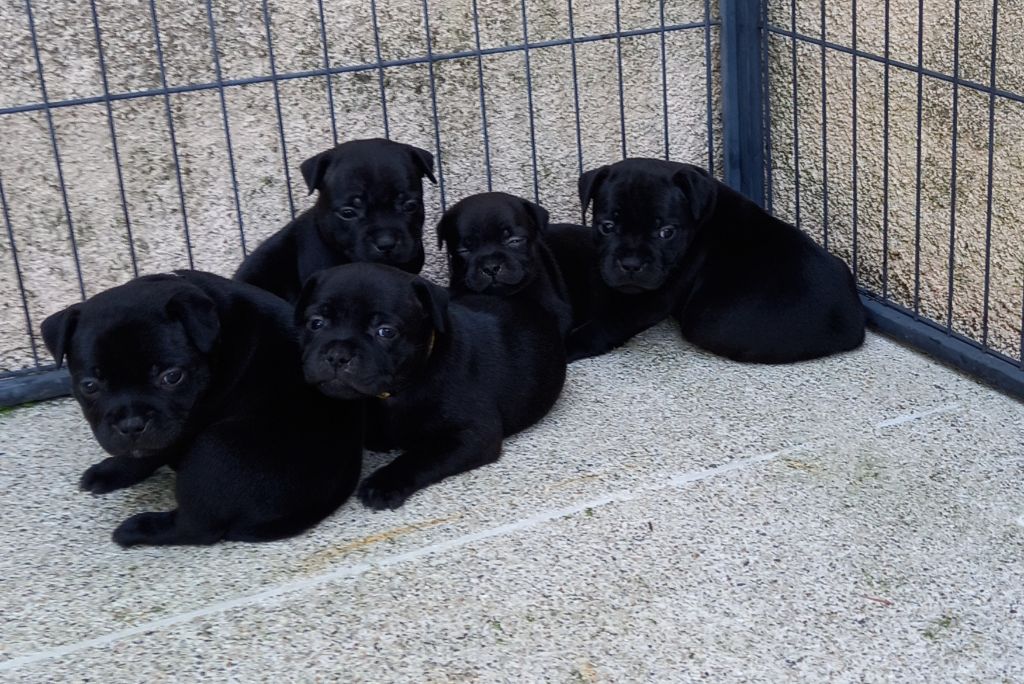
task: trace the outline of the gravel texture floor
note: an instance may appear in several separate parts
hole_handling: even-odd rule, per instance
[[[684,345],[671,325],[664,324],[614,354],[572,365],[564,396],[546,421],[509,441],[501,462],[427,489],[397,512],[373,513],[352,502],[305,536],[273,544],[121,550],[108,540],[112,528],[131,512],[169,506],[171,474],[162,473],[134,489],[97,498],[76,491],[78,473],[102,456],[72,401],[65,400],[16,409],[0,416],[0,680],[34,682],[207,680],[322,681],[782,681],[1023,681],[1024,659],[1024,406],[875,335],[856,353],[789,367],[745,366],[718,359]]]

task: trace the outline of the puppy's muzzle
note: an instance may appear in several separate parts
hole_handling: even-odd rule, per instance
[[[118,420],[113,423],[114,429],[122,436],[129,439],[136,439],[149,429],[152,419],[137,415]]]
[[[399,245],[399,239],[393,234],[389,232],[387,233],[381,233],[375,236],[372,241],[374,249],[384,256],[389,256]]]
[[[615,264],[618,269],[624,273],[631,276],[639,273],[647,269],[651,261],[642,259],[637,256],[627,256],[616,259]]]
[[[334,342],[324,351],[324,361],[332,368],[336,371],[343,369],[348,366],[354,356],[352,348],[348,345],[342,343]]]

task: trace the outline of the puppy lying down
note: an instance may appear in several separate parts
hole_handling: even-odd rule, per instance
[[[402,449],[403,454],[365,479],[358,494],[366,505],[375,509],[399,508],[412,493],[445,478],[498,460],[503,437],[524,429],[544,417],[559,396],[565,377],[565,354],[558,328],[537,314],[535,305],[486,295],[467,295],[449,303],[448,291],[419,277],[379,264],[352,264],[329,269],[313,276],[306,284],[296,309],[296,320],[304,326],[302,356],[306,381],[325,394],[342,399],[367,398],[367,447],[376,450]]]
[[[575,325],[567,344],[570,361],[602,354],[669,316],[677,319],[684,338],[706,350],[741,362],[790,363],[854,349],[864,340],[865,316],[850,269],[797,228],[774,217],[697,166],[637,157],[589,171],[579,178],[580,201],[584,209],[593,203],[593,228],[563,227],[550,231],[549,242],[557,257],[573,301]]]
[[[112,455],[84,472],[80,486],[97,495],[139,483],[164,464],[176,468],[176,510],[135,514],[117,527],[112,536],[119,545],[156,544],[210,544],[220,540],[259,541],[283,538],[303,531],[334,511],[354,491],[361,468],[362,417],[359,403],[329,400],[304,384],[290,306],[262,290],[201,272],[181,271],[172,274],[143,277],[106,291],[47,318],[42,325],[43,339],[59,365],[65,357],[72,375],[72,390],[100,445]]]
[[[501,192],[491,192],[472,195],[461,200],[446,211],[437,227],[439,246],[447,245],[449,272],[449,290],[456,296],[472,293],[493,295],[531,302],[539,308],[539,315],[549,316],[565,338],[572,325],[572,309],[568,293],[554,256],[544,240],[549,227],[549,214],[544,208],[528,200]]]

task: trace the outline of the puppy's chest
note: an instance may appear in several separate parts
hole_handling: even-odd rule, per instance
[[[404,446],[425,434],[433,431],[439,421],[439,415],[436,402],[423,401],[418,398],[406,395],[372,400],[367,411],[367,442],[378,448],[395,448]]]

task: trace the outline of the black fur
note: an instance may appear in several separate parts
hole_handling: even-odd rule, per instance
[[[375,450],[403,449],[403,454],[365,479],[358,493],[362,501],[373,509],[398,508],[413,493],[442,479],[498,460],[503,437],[519,431],[541,419],[556,401],[565,379],[565,356],[561,339],[553,325],[538,321],[534,305],[491,296],[469,295],[450,302],[447,290],[420,278],[380,264],[351,264],[321,272],[309,279],[296,310],[296,320],[304,325],[303,362],[307,381],[328,395],[343,398],[368,397],[367,446]]]
[[[439,246],[447,246],[449,269],[449,290],[456,296],[471,294],[489,294],[534,303],[553,318],[563,337],[567,335],[572,323],[572,311],[567,292],[555,259],[544,239],[549,225],[548,212],[542,207],[530,201],[504,193],[492,192],[473,195],[463,199],[446,211],[437,227]]]
[[[700,347],[738,361],[784,364],[857,348],[863,342],[865,317],[849,267],[793,226],[771,216],[755,204],[696,166],[651,159],[629,159],[584,173],[579,182],[580,200],[585,209],[593,201],[593,226],[589,232],[581,227],[554,227],[548,235],[573,299],[575,326],[567,344],[570,361],[605,353],[671,315],[679,322],[683,336]]]
[[[362,404],[329,400],[305,386],[299,361],[300,351],[289,305],[261,290],[207,273],[182,271],[171,274],[142,277],[106,291],[47,318],[42,325],[42,337],[59,365],[65,357],[72,376],[72,391],[101,446],[112,455],[84,472],[81,487],[97,495],[141,482],[163,464],[177,469],[175,511],[140,513],[125,520],[112,535],[121,546],[144,544],[210,544],[219,540],[262,541],[290,536],[305,530],[335,510],[354,490],[361,468]]]
[[[304,161],[300,167],[310,193],[319,190],[316,204],[265,241],[244,260],[234,279],[253,284],[294,303],[306,279],[316,271],[336,265],[355,262],[386,263],[417,274],[425,263],[422,239],[424,212],[422,197],[422,179],[424,175],[434,183],[432,154],[417,147],[381,139],[348,141]]]

